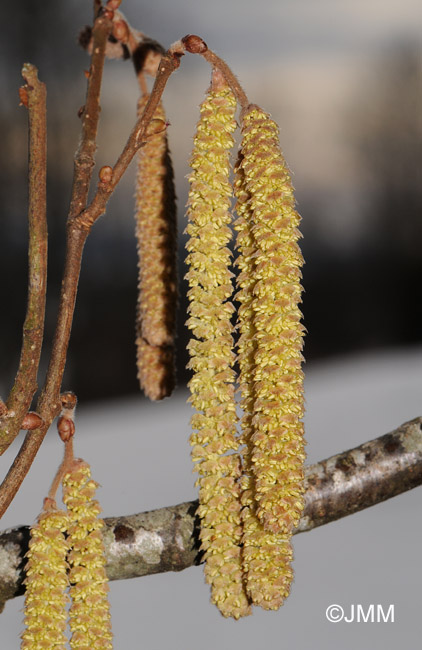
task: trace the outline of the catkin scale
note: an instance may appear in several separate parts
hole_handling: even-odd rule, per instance
[[[205,553],[205,577],[211,588],[211,598],[223,615],[238,618],[251,612],[245,591],[241,557],[241,511],[239,481],[241,470],[236,429],[236,408],[234,396],[233,345],[230,320],[234,309],[230,301],[232,291],[230,265],[231,255],[228,245],[231,235],[229,155],[233,142],[235,98],[218,73],[214,72],[212,86],[200,109],[200,118],[195,136],[191,167],[187,233],[190,237],[187,246],[190,317],[186,323],[194,335],[189,344],[190,361],[189,366],[194,372],[189,384],[192,405],[197,411],[192,418],[192,458],[199,476],[199,515],[201,519],[201,548]]]
[[[138,152],[137,159],[138,163],[136,181],[136,234],[138,245],[139,291],[136,330],[137,364],[139,381],[146,395],[153,400],[158,400],[170,395],[175,385],[174,350],[176,319],[177,287],[176,260],[176,210],[173,172],[168,148],[164,110],[161,103],[156,110],[155,117],[147,131],[145,142]],[[148,100],[148,96],[143,96],[138,105],[138,114],[141,115]]]

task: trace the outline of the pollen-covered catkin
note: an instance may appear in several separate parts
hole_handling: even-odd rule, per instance
[[[241,168],[244,175],[244,190],[249,195],[248,204],[251,215],[253,246],[253,295],[252,304],[255,344],[253,378],[253,430],[251,436],[251,457],[258,517],[268,532],[290,535],[299,521],[303,506],[303,479],[304,447],[302,418],[304,413],[302,360],[303,334],[299,305],[301,298],[301,267],[303,260],[298,244],[300,218],[296,210],[289,170],[280,151],[277,125],[262,109],[251,105],[242,118]]]
[[[70,470],[63,478],[63,500],[67,507],[69,516],[68,541],[70,548],[69,559],[70,571],[69,575],[71,603],[69,614],[70,626],[72,634],[70,642],[71,650],[112,650],[112,638],[108,596],[108,581],[105,570],[105,562],[104,548],[101,533],[103,522],[98,516],[101,509],[94,496],[98,484],[92,480],[89,464],[77,459]]]
[[[30,531],[29,549],[27,553],[26,576],[25,580],[26,590],[25,595],[24,620],[26,628],[22,634],[21,650],[40,650],[44,648],[54,650],[65,650],[67,641],[65,634],[67,617],[67,604],[69,599],[66,590],[68,586],[67,563],[68,544],[64,534],[68,526],[68,517],[66,513],[56,508],[55,503],[52,499],[46,499],[44,508],[38,518],[37,523]]]
[[[234,116],[237,101],[218,73],[214,71],[212,87],[200,108],[200,118],[195,135],[191,166],[187,232],[190,236],[187,246],[190,317],[187,324],[193,336],[189,344],[190,360],[189,366],[194,372],[189,384],[192,405],[197,412],[192,419],[192,457],[199,475],[199,515],[201,519],[201,547],[205,552],[205,577],[211,588],[211,598],[224,616],[237,618],[251,613],[245,590],[241,564],[240,465],[236,427],[236,408],[234,396],[233,347],[231,319],[234,307],[229,300],[232,294],[231,275],[229,268],[231,255],[227,246],[231,237],[229,158],[233,140],[232,134],[236,127]]]
[[[177,286],[176,267],[176,207],[172,165],[169,154],[164,110],[160,103],[155,114],[155,118],[148,127],[145,144],[140,148],[137,157],[138,163],[136,181],[136,233],[138,245],[139,277],[138,287],[139,291],[136,332],[138,376],[142,388],[150,399],[158,400],[170,395],[174,387],[175,380],[174,359],[174,348],[176,321]],[[149,96],[141,97],[138,106],[138,115],[142,114]]]
[[[254,376],[256,345],[253,308],[255,276],[255,244],[252,230],[253,216],[250,204],[250,197],[245,186],[245,176],[242,167],[243,156],[240,151],[235,169],[234,193],[237,200],[236,207],[238,218],[234,224],[237,231],[236,245],[238,252],[236,263],[238,269],[236,298],[240,304],[238,311],[238,323],[239,333],[238,350],[240,405],[242,412],[241,424],[243,451],[241,487],[242,519],[243,526],[242,541],[242,561],[247,593],[253,604],[269,610],[278,609],[283,603],[289,592],[293,574],[291,567],[292,550],[289,538],[266,531],[257,516],[255,498],[255,483],[252,469],[254,398]]]

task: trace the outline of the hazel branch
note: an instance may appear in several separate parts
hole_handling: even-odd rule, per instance
[[[84,210],[89,187],[85,175],[91,178],[95,149],[95,142],[99,113],[99,92],[105,55],[105,45],[112,22],[101,15],[95,22],[93,31],[94,39],[91,70],[88,81],[87,101],[84,111],[83,138],[75,159],[74,178],[71,203],[67,225],[66,255],[58,317],[50,361],[44,386],[37,405],[37,410],[43,420],[43,426],[28,433],[6,477],[0,487],[0,517],[4,514],[26,476],[53,419],[59,414],[61,406],[59,394],[66,361],[80,272],[82,255],[85,242],[95,221],[104,213],[108,200],[138,149],[142,146],[148,125],[153,117],[169,77],[174,70],[178,68],[183,51],[178,51],[174,48],[163,56],[151,95],[143,114],[137,122],[115,166],[111,171],[101,175],[97,191],[91,204]]]
[[[422,416],[402,425],[392,432],[305,468],[305,508],[295,534],[308,531],[382,502],[416,487],[422,484]],[[134,515],[105,518],[106,527],[103,534],[106,548],[108,577],[112,580],[132,578],[161,572],[182,570],[203,561],[199,549],[199,520],[196,514],[199,502],[193,501]],[[21,565],[28,546],[29,526],[23,526],[0,533],[0,550],[4,559],[0,567],[0,604],[23,593]],[[151,539],[156,540],[152,548]]]
[[[28,208],[29,242],[28,303],[24,325],[20,363],[13,387],[6,402],[6,410],[0,418],[0,455],[5,451],[15,438],[21,428],[37,388],[37,375],[43,339],[46,295],[47,263],[46,182],[46,85],[39,81],[36,67],[28,63],[22,67],[22,75],[26,83],[21,89],[20,95],[22,104],[28,108],[29,126],[29,204]]]
[[[145,140],[146,132],[148,125],[153,118],[167,82],[170,76],[180,65],[180,57],[183,53],[174,52],[169,50],[161,59],[154,85],[144,111],[136,123],[121,154],[115,164],[105,183],[100,179],[96,193],[91,203],[74,221],[76,227],[89,230],[98,218],[104,213],[108,201],[134,156]]]
[[[4,513],[16,494],[30,467],[52,421],[60,411],[60,390],[65,364],[76,298],[83,248],[89,231],[85,231],[72,227],[72,220],[82,211],[86,204],[96,148],[96,137],[100,110],[99,99],[107,39],[112,27],[111,20],[101,15],[95,21],[93,31],[93,48],[85,108],[83,112],[82,139],[75,157],[74,177],[68,222],[65,267],[63,277],[58,317],[51,355],[44,386],[37,404],[37,410],[44,422],[39,428],[27,433],[21,448],[0,487],[0,518]]]
[[[113,23],[108,17],[100,14],[95,20],[93,30],[93,41],[91,63],[89,71],[86,101],[82,111],[82,134],[80,144],[76,152],[74,162],[74,177],[69,214],[70,219],[74,218],[81,213],[86,206],[89,188],[95,163],[96,141],[100,109],[100,94],[107,42],[112,29]]]

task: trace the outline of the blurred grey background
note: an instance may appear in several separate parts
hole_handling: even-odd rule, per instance
[[[187,33],[197,33],[231,65],[252,101],[269,111],[281,127],[281,145],[292,170],[304,236],[304,317],[307,330],[305,353],[307,361],[306,424],[310,463],[382,434],[421,413],[422,354],[421,349],[422,260],[421,256],[422,8],[419,0],[275,0],[247,1],[157,0],[153,3],[123,0],[122,10],[133,25],[167,46]],[[296,538],[296,581],[290,598],[278,614],[255,613],[250,619],[236,623],[223,620],[209,604],[201,568],[113,584],[111,589],[116,650],[128,647],[220,649],[270,647],[315,648],[396,648],[399,644],[414,645],[420,633],[420,488],[357,515]],[[162,404],[150,404],[139,396],[134,358],[134,327],[137,276],[133,216],[133,164],[86,244],[77,308],[64,387],[76,391],[80,400],[76,452],[92,463],[95,477],[104,485],[100,495],[106,516],[151,509],[195,498],[187,441],[190,414],[186,390],[185,285],[181,279],[181,306],[179,320],[179,393]],[[49,288],[45,364],[53,331],[63,261],[64,227],[70,193],[73,158],[79,135],[77,111],[84,102],[88,57],[77,45],[78,30],[92,20],[90,0],[34,2],[19,0],[2,7],[0,50],[0,170],[0,280],[3,317],[0,321],[0,393],[4,398],[16,372],[26,300],[27,114],[17,103],[23,61],[35,63],[48,88],[49,147]],[[188,161],[199,106],[209,82],[209,68],[199,57],[185,56],[179,71],[171,79],[164,97],[179,198],[180,263],[182,276]],[[138,90],[130,62],[112,61],[106,65],[97,164],[113,164],[134,122]],[[51,478],[46,469],[59,463],[60,445],[52,431],[14,505],[2,521],[2,528],[34,521]],[[337,602],[347,609],[352,603],[396,605],[395,624],[329,624],[324,617],[327,606]],[[1,648],[17,648],[23,600],[15,599],[0,619]],[[17,450],[16,445],[0,461],[3,476]]]
[[[422,65],[421,7],[418,1],[345,0],[233,2],[212,1],[145,2],[125,0],[121,7],[132,24],[166,46],[188,33],[199,33],[233,68],[251,99],[269,111],[281,127],[281,144],[293,174],[304,237],[302,245],[305,258],[303,311],[308,332],[305,351],[308,362],[354,351],[421,342],[422,258],[420,254],[422,187],[421,179],[422,127],[421,69]],[[68,3],[45,0],[41,3],[21,1],[4,5],[0,49],[0,77],[3,91],[0,102],[0,197],[1,287],[4,316],[0,323],[0,392],[5,395],[16,370],[26,298],[27,116],[17,99],[22,62],[36,63],[48,88],[49,150],[48,208],[50,239],[49,307],[47,321],[46,352],[52,335],[63,262],[64,226],[70,193],[73,158],[79,135],[78,109],[84,102],[88,57],[77,45],[78,31],[91,20],[91,3],[87,0]],[[97,223],[87,243],[65,382],[83,401],[133,393],[138,390],[134,360],[134,326],[137,275],[133,217],[133,189],[135,165],[132,165],[109,205],[106,216]],[[209,66],[199,57],[186,55],[178,72],[171,78],[164,99],[170,123],[169,136],[175,165],[179,211],[181,300],[179,322],[179,383],[186,383],[186,287],[183,277],[185,210],[189,154],[200,101],[209,82]],[[106,66],[97,165],[114,163],[134,122],[138,89],[130,61],[110,61]]]

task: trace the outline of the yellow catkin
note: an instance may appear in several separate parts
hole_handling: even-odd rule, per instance
[[[251,434],[252,454],[251,458],[258,517],[268,532],[290,535],[299,521],[303,506],[303,479],[304,447],[302,418],[304,413],[302,360],[303,334],[299,305],[301,298],[301,267],[303,260],[298,244],[300,217],[296,211],[290,174],[279,147],[278,127],[262,109],[252,106],[243,117],[242,159],[240,164],[244,175],[244,190],[249,195],[248,208],[251,213],[251,231],[253,239],[253,297],[252,304],[255,344],[253,378],[253,430]]]
[[[68,532],[68,542],[71,549],[69,555],[70,574],[69,572],[71,604],[69,613],[70,627],[72,633],[70,644],[72,650],[112,650],[112,639],[108,595],[108,581],[105,570],[105,561],[104,548],[101,533],[103,522],[98,516],[101,509],[94,497],[97,485],[92,479],[89,465],[83,461],[75,461],[74,466],[63,478],[63,500],[67,507],[70,521]]]
[[[238,250],[237,265],[239,269],[237,280],[238,291],[236,297],[240,304],[238,311],[238,321],[239,335],[238,350],[240,405],[243,414],[241,419],[242,441],[244,443],[241,486],[241,492],[243,533],[242,537],[243,551],[242,555],[247,593],[253,604],[269,610],[279,609],[288,595],[293,575],[290,564],[292,559],[292,549],[288,537],[274,534],[265,530],[256,513],[254,476],[252,470],[254,398],[254,370],[256,346],[253,305],[253,292],[255,281],[255,246],[252,228],[253,215],[250,204],[250,197],[245,187],[245,178],[242,166],[243,157],[240,151],[235,170],[234,192],[237,200],[236,209],[238,216],[235,226],[237,233],[236,246]]]
[[[161,103],[156,110],[155,117],[150,126],[145,144],[140,148],[137,158],[138,163],[136,181],[136,233],[138,245],[139,273],[139,294],[136,333],[138,375],[141,387],[150,399],[158,400],[170,395],[175,384],[174,349],[176,318],[177,286],[176,267],[176,208],[172,166],[168,148],[164,110]],[[138,103],[138,114],[141,115],[149,97],[144,95]]]
[[[49,505],[40,514],[36,525],[31,529],[26,568],[24,620],[26,628],[22,635],[21,650],[65,650],[67,641],[65,634],[67,617],[66,607],[68,602],[68,596],[66,592],[68,585],[68,566],[66,558],[68,551],[68,546],[64,533],[68,526],[68,518],[66,513],[54,507],[54,502],[49,499]]]
[[[194,372],[189,384],[192,405],[197,412],[192,419],[192,457],[199,475],[199,515],[201,519],[201,547],[205,554],[205,577],[211,588],[211,598],[224,616],[238,618],[251,612],[245,591],[241,565],[240,468],[236,427],[236,409],[234,396],[233,345],[231,319],[234,307],[229,301],[232,294],[231,275],[229,268],[231,255],[227,245],[231,238],[230,213],[229,155],[233,142],[235,99],[228,87],[214,74],[212,87],[200,108],[200,118],[195,136],[191,167],[187,231],[190,237],[187,245],[189,270],[187,277],[189,283],[190,317],[187,324],[194,336],[189,344],[190,360],[189,366]]]

